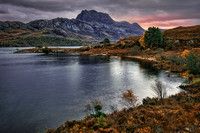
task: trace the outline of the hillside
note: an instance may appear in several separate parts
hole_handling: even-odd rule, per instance
[[[172,47],[199,47],[200,45],[200,25],[195,25],[197,26],[180,27],[179,27],[172,29],[167,30],[163,32],[165,43],[168,43],[172,45]]]
[[[164,39],[164,43],[169,46],[169,49],[175,50],[182,49],[186,49],[191,48],[189,49],[196,47],[194,48],[200,47],[200,25],[195,25],[197,26],[179,27],[177,27],[172,29],[166,30],[162,32]],[[125,45],[140,45],[138,41],[139,41],[140,38],[141,40],[141,36],[130,36],[122,39],[116,43],[114,44],[118,44],[121,43]]]
[[[118,55],[124,55],[122,56],[130,55],[134,53],[138,53],[139,50],[141,55],[145,55],[150,54],[150,56],[155,56],[156,52],[159,52],[155,50],[143,49],[145,50],[140,49],[141,45],[139,40],[142,39],[142,36],[129,36],[124,38],[120,37],[119,40],[114,43],[109,44],[104,44],[92,46],[89,46],[74,50],[70,50],[70,53],[77,52],[75,53],[90,55],[95,54],[99,54]],[[173,53],[182,54],[180,53],[186,49],[199,48],[200,44],[200,25],[196,25],[198,26],[183,27],[179,27],[162,32],[164,36],[164,45],[166,46],[165,50],[168,56],[172,55]],[[37,52],[37,50],[29,50],[27,49],[20,52],[24,53],[23,52],[27,53],[32,52],[32,51]],[[68,49],[67,51],[66,49],[66,53],[69,53]],[[164,51],[164,49],[161,50]]]
[[[182,92],[170,97],[165,99],[152,98],[148,98],[143,99],[143,103],[140,105],[134,108],[125,109],[109,114],[104,118],[97,118],[90,116],[86,116],[84,119],[76,121],[65,121],[67,122],[54,130],[49,129],[46,133],[66,133],[81,132],[86,133],[90,132],[103,133],[118,133],[122,132],[133,133],[158,133],[181,132],[191,132],[195,133],[199,132],[200,128],[200,124],[199,119],[200,119],[199,112],[200,103],[199,98],[200,85],[198,84],[188,86],[182,86],[182,89],[186,90],[186,92]]]
[[[143,99],[141,104],[133,108],[125,108],[121,110],[115,110],[110,114],[100,117],[92,115],[86,116],[81,120],[75,120],[67,121],[61,125],[56,129],[48,129],[46,133],[84,132],[82,133],[93,132],[101,133],[102,132],[107,133],[114,132],[112,133],[124,132],[143,133],[158,132],[162,133],[175,132],[192,132],[197,133],[200,129],[200,116],[199,112],[200,108],[200,71],[199,67],[200,57],[200,50],[199,48],[200,44],[199,29],[200,25],[196,26],[186,27],[180,27],[164,31],[164,43],[167,44],[170,40],[169,46],[163,47],[142,48],[139,41],[142,36],[131,36],[123,38],[116,42],[111,44],[107,43],[99,45],[88,46],[77,49],[49,49],[53,52],[62,51],[62,53],[75,53],[83,55],[104,56],[104,55],[113,56],[118,56],[122,59],[137,60],[144,60],[151,61],[153,66],[155,68],[178,73],[182,76],[186,78],[187,81],[191,81],[189,85],[184,85],[180,86],[184,91],[164,99],[156,98],[148,98]],[[26,49],[18,52],[42,52],[42,49]],[[186,56],[194,52],[197,54]],[[168,74],[169,78],[173,75]],[[192,39],[193,43],[189,43]]]
[[[78,41],[79,41],[78,45],[82,44],[85,45],[99,42],[108,37],[112,41],[117,41],[120,37],[124,37],[136,35],[142,35],[145,30],[138,24],[136,23],[131,24],[127,22],[117,22],[112,19],[108,14],[91,10],[92,11],[83,10],[77,17],[76,19],[57,18],[50,20],[35,20],[28,23],[17,22],[15,21],[10,21],[0,22],[0,46],[32,46],[39,45],[37,41],[35,43],[32,38],[33,37],[42,41],[38,42],[44,45],[71,45],[67,42],[73,42],[72,45]],[[39,37],[43,38],[47,37],[48,39],[52,37],[55,38],[44,42]],[[52,42],[52,40],[61,40],[65,43],[57,43],[56,41]],[[31,37],[31,42],[29,41],[25,43],[23,40],[27,40]],[[73,41],[76,40],[76,42]],[[48,43],[51,42],[51,44]]]

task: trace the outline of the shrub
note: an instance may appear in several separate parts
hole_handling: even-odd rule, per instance
[[[165,58],[168,60],[172,62],[172,63],[176,63],[180,65],[183,65],[185,63],[185,59],[183,57],[176,54],[173,54],[172,56]]]
[[[157,51],[158,54],[160,54],[165,51],[164,50],[163,48],[158,48]]]
[[[132,90],[125,90],[128,92],[124,92],[121,97],[122,101],[121,99],[121,103],[128,107],[128,108],[133,107],[135,107],[138,99],[137,100],[137,96],[135,96]]]
[[[181,55],[181,57],[185,58],[187,54],[188,56],[189,52],[189,49],[188,51],[187,49],[183,51]]]
[[[102,44],[106,44],[110,45],[110,40],[107,38],[104,39],[104,40],[99,43]]]
[[[147,47],[151,47],[151,48],[155,46],[158,47],[164,47],[163,44],[163,36],[159,28],[153,27],[149,27],[147,31],[145,33],[145,38],[144,36],[145,44]]]
[[[152,89],[155,93],[158,98],[161,99],[168,97],[167,96],[166,88],[162,83],[161,81],[156,80],[155,83],[155,85],[152,85]]]
[[[170,47],[172,42],[171,41],[167,41],[166,47]]]
[[[132,48],[131,49],[130,53],[131,51],[131,55],[133,55],[133,56],[138,54],[138,52],[140,48],[139,46],[135,46]]]
[[[142,100],[144,106],[145,105],[157,105],[158,103],[158,98],[151,98],[147,97]]]
[[[105,38],[104,41],[104,43],[106,43],[110,44],[110,40],[107,38]]]
[[[46,46],[44,46],[46,47],[42,50],[44,54],[45,53],[46,55],[50,54],[48,53],[52,51]]]
[[[101,115],[98,120],[98,125],[100,126],[104,126],[105,123],[104,119],[104,115]]]
[[[151,99],[152,98],[147,97],[142,100],[143,104],[144,105],[148,105],[150,103]]]
[[[200,78],[193,80],[191,84],[193,85],[194,84],[200,84]]]
[[[94,117],[98,117],[103,116],[104,117],[107,115],[100,110],[102,110],[102,106],[101,102],[97,100],[92,100],[94,101],[91,101],[85,105],[86,109],[85,107],[85,111],[88,115],[89,114]]]
[[[186,66],[185,64],[185,69],[190,70],[188,71],[192,74],[200,74],[200,57],[197,51],[191,51],[186,55],[185,56],[185,60]]]

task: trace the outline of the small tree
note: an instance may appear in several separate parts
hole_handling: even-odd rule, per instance
[[[121,97],[122,101],[121,99],[121,103],[125,105],[126,106],[128,107],[126,108],[135,107],[138,99],[137,100],[137,96],[135,96],[132,90],[125,90],[128,92],[124,92]]]
[[[145,44],[147,47],[151,47],[151,48],[155,46],[158,47],[163,47],[163,36],[159,28],[157,27],[158,28],[154,27],[149,27],[147,31],[145,33],[145,38],[144,36]]]
[[[106,44],[109,44],[110,46],[110,40],[107,38],[105,38],[103,42]]]
[[[44,52],[47,56],[49,53],[50,52],[52,51],[47,47],[49,46],[45,46],[44,50],[43,48],[43,54]]]
[[[156,95],[159,99],[162,99],[167,97],[166,87],[163,85],[161,81],[156,80],[155,83],[155,85],[152,85],[152,89]]]
[[[105,118],[106,114],[101,111],[102,109],[102,105],[100,101],[98,100],[94,100],[92,101],[91,101],[85,105],[85,111],[87,114],[88,115],[89,114],[94,117],[97,117],[104,116]]]

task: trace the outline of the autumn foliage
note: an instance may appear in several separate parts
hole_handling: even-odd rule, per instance
[[[186,49],[182,52],[181,57],[185,58],[189,53],[189,50]]]
[[[146,48],[145,41],[145,31],[143,35],[139,40],[140,45],[144,48]]]
[[[135,107],[136,105],[137,99],[138,101],[137,96],[136,97],[132,90],[128,89],[130,90],[125,90],[128,92],[124,92],[121,97],[121,99],[123,100],[119,101],[127,107],[130,108],[131,107]]]
[[[186,90],[186,92],[181,92],[168,98],[161,100],[157,98],[146,98],[143,103],[143,104],[134,108],[123,109],[112,114],[108,114],[103,120],[103,125],[100,119],[89,116],[86,116],[83,120],[75,121],[67,121],[66,123],[55,130],[49,130],[46,132],[50,133],[81,132],[86,133],[90,132],[119,133],[124,132],[141,133],[164,132],[162,133],[177,132],[192,132],[197,133],[200,129],[200,111],[199,113],[200,107],[200,84],[195,84],[191,86],[181,86],[182,89]],[[135,95],[130,91],[126,91],[121,97],[132,97]],[[130,101],[136,101],[135,100]]]

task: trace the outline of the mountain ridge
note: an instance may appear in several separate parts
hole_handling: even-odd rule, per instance
[[[137,23],[134,23],[130,24],[130,23],[125,21],[121,22],[114,21],[107,13],[98,12],[94,10],[82,10],[82,12],[74,19],[63,18],[59,18],[49,19],[51,20],[44,19],[34,20],[27,23],[25,23],[18,21],[0,21],[0,33],[2,34],[6,34],[10,32],[11,31],[18,32],[22,32],[22,34],[24,34],[30,31],[30,35],[36,35],[37,33],[37,36],[41,35],[41,36],[45,35],[54,36],[59,36],[67,38],[87,41],[94,42],[98,42],[106,38],[109,38],[112,42],[119,40],[120,37],[134,36],[142,35],[145,30]],[[19,36],[22,37],[24,36]]]

